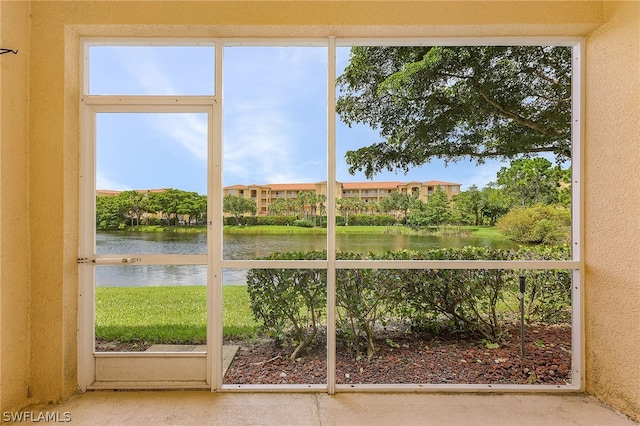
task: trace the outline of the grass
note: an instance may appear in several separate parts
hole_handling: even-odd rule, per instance
[[[234,234],[270,234],[274,235],[291,234],[326,234],[326,228],[309,228],[293,226],[264,225],[248,226],[236,226],[226,225],[223,229],[223,233]],[[433,233],[437,235],[440,230],[436,227],[426,230],[417,231],[405,226],[336,226],[336,234],[391,234],[416,235]],[[445,228],[450,231],[481,238],[504,239],[504,236],[498,231],[496,227],[488,226],[459,226],[451,225]],[[174,226],[170,227],[162,226],[130,226],[123,230],[130,232],[163,232],[192,233],[207,232],[207,226]]]
[[[469,227],[462,227],[465,228],[470,232],[472,236],[477,237],[484,238],[501,239],[505,239],[504,235],[500,233],[498,229],[494,226],[467,226]]]
[[[148,226],[142,225],[138,226],[128,226],[121,230],[131,232],[163,232],[186,233],[194,233],[207,232],[207,226],[170,226],[150,225]]]
[[[226,225],[222,228],[224,233],[237,234],[326,234],[326,228],[309,228],[294,226],[267,225],[245,226],[236,226]]]
[[[163,286],[161,287],[109,287],[96,289],[96,338],[100,339],[125,342],[145,342],[151,344],[161,343],[168,344],[198,344],[206,341],[206,286]],[[255,335],[258,325],[251,313],[246,286],[224,286],[223,291],[223,335],[228,338],[245,338]]]

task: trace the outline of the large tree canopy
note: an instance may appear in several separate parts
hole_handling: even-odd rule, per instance
[[[555,154],[560,162],[571,156],[571,49],[567,47],[511,46],[415,47],[354,47],[351,51],[350,63],[337,82],[342,95],[337,101],[337,112],[346,124],[363,123],[379,130],[383,141],[346,153],[351,174],[362,170],[368,178],[385,169],[408,171],[410,166],[418,166],[437,158],[452,162],[468,157],[480,163],[486,158],[503,159],[546,152]]]

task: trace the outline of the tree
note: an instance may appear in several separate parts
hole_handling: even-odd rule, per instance
[[[499,218],[508,212],[511,207],[509,200],[502,190],[498,189],[492,184],[491,184],[481,190],[483,201],[482,212],[483,218],[486,218],[491,226],[494,226]]]
[[[314,226],[318,226],[318,210],[321,217],[324,213],[326,200],[326,195],[313,192],[309,199],[309,204],[311,211],[311,215]]]
[[[388,213],[394,211],[400,213],[400,211],[405,219],[408,211],[410,209],[413,201],[414,201],[414,197],[405,192],[393,191],[386,196],[381,199],[379,205],[382,212]],[[396,215],[396,221],[398,218],[396,213]]]
[[[184,192],[180,197],[180,202],[178,206],[178,213],[182,215],[186,215],[190,218],[187,223],[191,223],[192,219],[202,219],[206,217],[207,205],[207,197],[196,193],[197,192]]]
[[[132,226],[135,218],[135,226],[139,226],[142,215],[148,210],[148,195],[134,190],[126,190],[117,195],[118,200],[126,217],[130,221]]]
[[[477,225],[482,225],[482,210],[484,202],[482,194],[474,184],[469,189],[458,194],[453,199],[454,203],[453,207],[460,222]]]
[[[230,194],[224,196],[223,201],[223,211],[234,216],[236,220],[236,224],[239,225],[240,223],[240,216],[245,213],[256,214],[257,208],[255,201],[247,198],[237,196]]]
[[[96,196],[96,223],[97,229],[103,230],[108,229],[116,229],[125,222],[124,208],[122,204],[121,199],[117,196]]]
[[[174,223],[177,219],[178,212],[182,197],[183,191],[176,189],[170,188],[162,191],[149,194],[150,200],[150,204],[154,210],[162,215],[166,220],[168,225],[172,225],[172,218]]]
[[[348,197],[346,198],[341,198],[336,200],[337,208],[343,213],[345,220],[345,226],[348,226],[348,219],[350,213],[358,213],[366,208],[366,203],[359,198],[355,197]]]
[[[407,220],[410,226],[418,228],[425,226],[438,226],[449,222],[451,215],[448,198],[446,194],[442,189],[438,188],[435,192],[430,195],[428,200],[425,204],[417,199],[413,204]]]
[[[269,209],[270,214],[277,216],[282,216],[289,212],[290,208],[290,200],[283,198],[277,198],[270,204]]]
[[[298,209],[299,208],[301,212],[300,218],[305,220],[309,219],[308,213],[311,209],[311,205],[315,205],[316,201],[315,196],[316,198],[315,192],[307,191],[299,191],[297,194]],[[306,208],[309,207],[309,210]]]
[[[426,210],[427,216],[432,224],[437,225],[445,224],[449,222],[451,214],[450,211],[450,203],[446,193],[442,189],[438,189],[433,194],[429,196],[429,199],[426,205]]]
[[[361,123],[379,130],[383,141],[345,153],[350,172],[363,171],[368,178],[385,169],[408,171],[409,167],[422,165],[437,157],[452,162],[468,157],[480,163],[487,158],[506,159],[545,152],[552,153],[561,161],[571,157],[571,49],[567,47],[539,46],[502,46],[368,47],[358,46],[351,49],[350,63],[337,82],[342,94],[337,103],[337,112],[346,124]]]
[[[558,191],[559,181],[562,175],[562,170],[558,167],[554,167],[550,161],[544,158],[539,158],[522,159],[518,159],[511,162],[509,167],[502,167],[497,174],[497,184],[522,207],[528,207],[537,204],[551,204],[558,201]]]

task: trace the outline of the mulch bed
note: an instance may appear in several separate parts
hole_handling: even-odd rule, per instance
[[[513,327],[495,349],[481,339],[464,339],[456,335],[432,335],[424,333],[383,333],[376,343],[378,350],[373,358],[369,359],[364,352],[360,357],[338,343],[336,366],[336,383],[341,384],[538,384],[564,385],[571,383],[571,330],[569,325],[559,326],[527,326],[525,338],[525,359],[520,358],[521,350],[519,328]],[[292,348],[280,347],[270,341],[241,346],[223,381],[228,384],[326,384],[326,349],[323,341],[294,361],[289,359]]]
[[[565,385],[571,383],[571,327],[567,325],[542,326],[527,325],[525,336],[525,359],[521,358],[520,329],[514,325],[499,343],[499,347],[493,348],[480,338],[470,338],[454,334],[407,333],[396,330],[380,332],[376,344],[378,349],[373,358],[369,359],[365,352],[358,357],[355,353],[338,342],[336,362],[336,383],[341,384],[530,384]],[[327,375],[325,338],[321,337],[315,346],[303,352],[297,360],[288,359],[294,348],[278,346],[273,340],[256,341],[249,344],[245,342],[230,342],[241,345],[224,379],[225,384],[325,384]],[[145,351],[150,345],[143,343],[124,343],[104,341],[96,341],[96,351]]]

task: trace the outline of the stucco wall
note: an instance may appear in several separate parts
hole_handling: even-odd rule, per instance
[[[0,107],[0,406],[3,410],[20,407],[28,400],[30,367],[29,359],[30,335],[29,331],[30,293],[29,269],[28,190],[28,101],[27,97],[29,44],[29,2],[0,2],[0,47],[18,50],[17,56],[11,53],[0,56],[0,86],[1,90]]]
[[[630,347],[638,344],[639,330],[631,322],[640,302],[637,292],[638,264],[633,244],[640,236],[640,230],[627,213],[640,207],[631,189],[637,175],[637,149],[628,120],[635,116],[621,114],[618,100],[637,101],[638,54],[626,52],[618,43],[629,43],[639,24],[633,4],[626,11],[598,2],[460,2],[268,1],[122,2],[31,2],[31,14],[28,59],[29,105],[29,165],[28,183],[30,244],[31,286],[21,290],[17,298],[27,303],[32,296],[30,323],[30,381],[34,401],[61,400],[76,391],[76,361],[78,177],[78,40],[82,35],[194,37],[241,36],[275,37],[374,36],[588,36],[588,84],[598,86],[601,80],[608,86],[589,89],[587,100],[586,173],[587,177],[586,217],[587,287],[587,373],[589,391],[617,407],[638,416],[637,373],[624,375],[621,369],[606,364],[628,366],[639,360]],[[22,197],[1,206],[3,233],[7,226],[5,208],[26,211]],[[28,116],[18,110],[5,113],[3,84],[3,151],[5,135],[5,121]],[[613,216],[622,224],[607,232],[599,229],[604,222],[610,224]],[[10,20],[2,10],[2,28],[20,21]],[[4,266],[10,256],[2,250],[0,265]],[[600,29],[607,10],[612,20]],[[3,362],[5,354],[5,334],[1,335]],[[2,202],[7,183],[1,180]],[[611,95],[625,88],[621,98]],[[2,331],[12,323],[3,319]],[[626,306],[628,314],[620,313],[619,306]],[[614,67],[608,67],[602,61],[608,58]],[[594,371],[601,368],[612,376]],[[609,58],[609,48],[617,54]],[[18,236],[10,240],[17,245]]]
[[[640,223],[637,216],[640,211],[640,192],[637,187],[640,174],[640,2],[606,4],[607,23],[587,37],[585,166],[585,262],[586,266],[585,285],[586,386],[586,391],[640,420]]]

